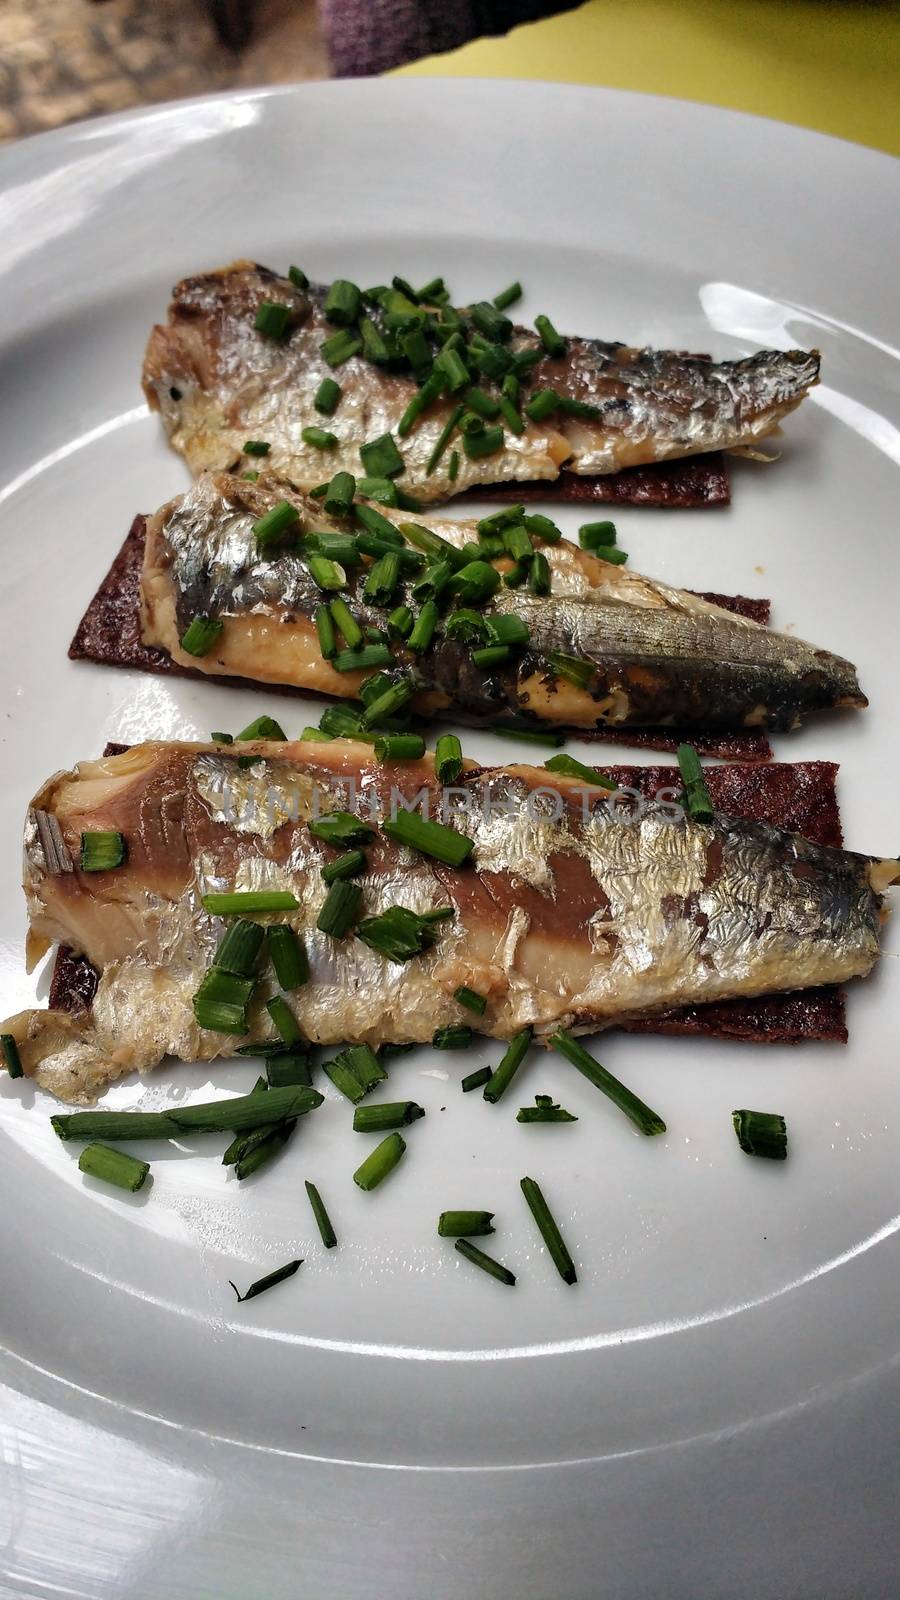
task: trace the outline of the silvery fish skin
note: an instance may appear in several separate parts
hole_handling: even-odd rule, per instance
[[[551,595],[540,596],[502,586],[483,614],[515,614],[530,630],[525,651],[498,667],[476,667],[469,648],[438,630],[431,648],[413,658],[399,641],[393,643],[395,662],[415,672],[421,688],[413,709],[489,724],[502,715],[526,715],[542,722],[577,727],[670,727],[690,731],[763,727],[788,730],[811,711],[867,704],[850,662],[795,637],[760,626],[686,592],[627,570],[564,541],[543,549],[551,569]],[[253,523],[281,499],[297,506],[299,531],[354,531],[354,524],[325,517],[320,505],[268,473],[252,484],[233,474],[204,474],[190,492],[165,506],[148,522],[142,580],[142,630],[145,643],[161,646],[180,664],[207,673],[289,685],[345,698],[356,695],[366,671],[340,672],[322,658],[313,618],[323,599],[295,538],[281,553],[259,557]],[[224,630],[211,652],[199,659],[182,651],[179,639],[197,614],[225,619]],[[371,605],[361,593],[367,568],[349,568],[346,594],[357,621],[384,628],[388,611]],[[477,539],[476,523],[417,519],[459,548]],[[551,653],[578,657],[596,668],[585,688],[554,670]],[[378,506],[379,512],[399,528],[409,521],[409,514]],[[391,605],[408,598],[414,611],[420,602],[398,590]]]
[[[412,378],[354,356],[333,373],[320,354],[323,340],[336,331],[323,315],[323,290],[298,291],[288,279],[241,260],[232,266],[181,281],[174,290],[167,324],[154,326],[145,355],[142,380],[150,406],[159,410],[172,446],[184,456],[194,473],[234,466],[249,438],[270,443],[270,462],[301,488],[311,488],[339,469],[360,473],[360,445],[393,432],[417,387]],[[402,486],[423,501],[439,500],[483,484],[556,478],[562,465],[579,474],[606,475],[628,467],[715,450],[753,446],[773,432],[818,380],[820,355],[814,351],[762,351],[743,359],[715,362],[707,358],[573,337],[563,358],[544,357],[530,372],[530,390],[550,387],[565,397],[601,408],[602,416],[591,420],[556,414],[546,423],[529,422],[520,437],[506,429],[503,449],[487,458],[470,461],[461,449],[457,478],[448,478],[450,450],[430,475],[426,466],[457,396],[437,401],[400,445],[405,463]],[[285,303],[291,310],[291,328],[284,341],[273,340],[253,330],[256,311],[266,299]],[[336,376],[344,392],[335,416],[323,420],[312,401],[326,376]],[[323,424],[339,438],[337,449],[325,452],[302,442],[303,427]],[[510,348],[541,348],[536,336],[523,330],[513,335]]]
[[[541,1038],[560,1026],[589,1032],[685,1005],[842,982],[869,973],[879,954],[882,890],[897,878],[898,864],[821,846],[768,826],[718,814],[708,825],[686,818],[670,789],[644,805],[526,765],[486,769],[469,764],[452,791],[438,785],[431,757],[389,767],[375,761],[370,746],[340,739],[329,743],[263,743],[239,747],[258,759],[240,768],[235,751],[210,744],[149,743],[52,777],[35,798],[26,830],[24,875],[32,959],[58,939],[89,958],[101,976],[91,1012],[26,1011],[1,1025],[16,1038],[26,1074],[63,1099],[86,1104],[121,1073],[153,1069],[167,1054],[187,1061],[231,1055],[235,1039],[198,1028],[190,1001],[213,958],[225,925],[202,907],[205,893],[257,889],[290,890],[299,909],[278,915],[302,936],[309,958],[310,980],[288,997],[306,1036],[319,1044],[427,1042],[437,1027],[465,1021],[492,1038],[505,1039],[529,1025]],[[376,823],[403,805],[467,833],[475,845],[469,863],[456,870],[391,842],[380,831],[368,847],[361,916],[399,904],[419,913],[451,907],[429,952],[395,964],[351,934],[338,941],[315,927],[326,893],[320,869],[337,851],[316,841],[306,825],[313,814],[347,808]],[[127,862],[116,871],[84,874],[78,866],[80,833],[96,829],[118,829],[127,842]],[[274,989],[264,974],[251,1007],[249,1040],[272,1035],[263,1001]],[[462,1011],[453,994],[465,984],[489,999],[483,1018]],[[48,817],[61,847],[45,854]]]

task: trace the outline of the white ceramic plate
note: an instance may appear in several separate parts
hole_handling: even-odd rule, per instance
[[[553,1088],[582,1119],[573,1128],[529,1130],[457,1088],[461,1072],[498,1052],[406,1057],[392,1080],[428,1107],[403,1166],[382,1191],[365,1197],[349,1181],[360,1155],[345,1106],[331,1098],[276,1169],[240,1190],[212,1157],[154,1150],[155,1184],[132,1203],[87,1183],[48,1127],[49,1100],[5,1079],[0,1087],[0,1335],[2,1339],[4,1595],[379,1598],[594,1600],[596,1596],[883,1596],[891,1588],[889,1379],[896,1345],[897,1043],[896,928],[878,976],[850,996],[850,1047],[770,1048],[610,1036],[598,1053],[669,1121],[668,1137],[648,1142],[560,1060],[534,1061],[513,1101]],[[772,595],[776,619],[855,659],[873,705],[866,715],[828,721],[779,743],[781,758],[837,757],[848,843],[871,851],[897,849],[898,668],[896,163],[805,132],[696,106],[577,88],[432,81],[327,85],[211,99],[88,124],[18,145],[0,156],[2,460],[0,1015],[46,992],[23,974],[19,844],[23,811],[41,778],[116,739],[201,736],[271,709],[295,731],[317,714],[311,704],[69,663],[66,643],[135,511],[154,508],[188,481],[139,395],[141,349],[178,276],[241,256],[366,281],[445,274],[461,301],[523,279],[528,316],[546,310],[560,327],[734,355],[764,344],[820,346],[825,381],[788,425],[778,466],[737,465],[730,512],[621,512],[620,539],[636,567],[692,587]],[[497,1211],[496,1252],[520,1274],[513,1293],[478,1275],[435,1235],[436,1212],[454,1203]],[[246,1065],[207,1070],[175,1066],[112,1091],[109,1104],[153,1106],[248,1084]],[[539,1245],[517,1188],[525,1171],[541,1179],[576,1253],[581,1282],[566,1290]],[[782,1169],[740,1155],[729,1118],[735,1104],[781,1110],[789,1121],[792,1155]],[[231,1290],[298,1253],[306,1263],[290,1285],[239,1308]],[[333,1253],[318,1244],[301,1187],[306,1175],[321,1183],[342,1241]],[[487,735],[466,736],[471,753],[502,761],[511,749]]]

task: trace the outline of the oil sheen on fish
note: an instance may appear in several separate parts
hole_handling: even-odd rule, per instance
[[[715,450],[752,446],[773,432],[819,378],[818,352],[762,351],[742,359],[722,360],[571,337],[562,356],[546,355],[535,333],[515,329],[508,342],[508,351],[542,350],[541,359],[525,373],[522,400],[544,388],[597,414],[555,412],[544,421],[528,421],[520,434],[505,427],[501,448],[472,459],[458,434],[458,475],[450,477],[450,448],[430,471],[431,453],[462,393],[455,390],[436,399],[404,439],[397,436],[398,424],[419,386],[410,373],[354,355],[333,372],[322,355],[322,343],[337,331],[324,315],[324,291],[304,289],[262,267],[241,260],[226,268],[187,279],[175,286],[167,323],[153,328],[144,358],[143,381],[149,404],[159,410],[171,443],[194,471],[230,468],[240,459],[247,439],[270,444],[269,461],[301,488],[311,488],[338,469],[360,473],[360,446],[389,432],[398,438],[404,462],[402,488],[423,501],[435,501],[480,485],[557,478],[562,465],[577,474],[604,475],[629,467]],[[254,329],[257,311],[264,301],[284,303],[291,315],[283,338],[274,339]],[[326,420],[316,409],[314,399],[325,377],[336,377],[344,391],[335,413]],[[327,453],[302,439],[303,429],[324,424],[338,441]],[[471,380],[496,393],[495,380],[475,371]],[[363,308],[378,332],[380,308]]]
[[[651,580],[563,541],[542,548],[550,567],[551,591],[546,597],[502,585],[482,615],[514,615],[529,629],[527,646],[500,665],[478,666],[469,646],[446,632],[446,612],[428,649],[413,656],[400,639],[391,641],[395,666],[411,672],[420,689],[412,709],[488,724],[508,714],[571,727],[669,727],[681,729],[791,728],[808,713],[836,706],[865,706],[853,665],[836,655],[738,616],[682,590]],[[359,532],[359,523],[326,518],[318,502],[294,491],[286,482],[265,474],[254,484],[230,474],[210,473],[148,521],[142,582],[143,642],[165,648],[177,663],[208,673],[308,689],[338,697],[354,697],[366,671],[339,671],[322,656],[313,616],[325,596],[310,573],[303,535],[317,531]],[[420,574],[413,571],[384,607],[376,607],[363,594],[369,562],[347,569],[346,599],[359,624],[384,629],[390,608],[407,599],[415,612],[422,602],[409,593]],[[299,515],[287,547],[261,557],[253,531],[255,522],[282,499],[293,504]],[[223,620],[224,628],[212,650],[200,658],[185,653],[179,641],[197,614]],[[418,521],[458,548],[477,538],[475,523],[430,518]],[[583,684],[571,681],[553,660],[570,657],[592,668]],[[398,529],[410,521],[409,514],[379,506],[377,511]],[[507,571],[514,563],[499,558],[497,567]]]
[[[116,1076],[153,1068],[166,1056],[205,1061],[232,1054],[236,1039],[198,1027],[191,1001],[223,935],[224,923],[204,910],[202,896],[220,891],[288,890],[299,909],[279,914],[302,938],[309,957],[310,979],[288,997],[306,1037],[321,1044],[430,1041],[435,1028],[462,1021],[499,1040],[530,1026],[540,1038],[560,1026],[589,1032],[690,1004],[837,983],[868,973],[878,957],[882,890],[897,878],[898,864],[821,846],[766,825],[717,814],[710,824],[689,819],[674,801],[675,788],[642,805],[529,765],[489,769],[468,765],[451,792],[437,784],[432,760],[380,765],[367,744],[339,739],[328,743],[259,743],[232,750],[214,745],[149,743],[52,777],[35,797],[26,827],[25,874],[31,962],[58,939],[87,957],[101,975],[91,1012],[28,1011],[1,1025],[16,1038],[25,1072],[63,1099],[88,1103]],[[334,809],[354,811],[374,826],[361,886],[363,919],[399,904],[418,914],[450,908],[429,951],[395,963],[351,932],[339,940],[316,928],[326,891],[320,872],[338,850],[317,841],[307,826],[311,817]],[[455,869],[389,841],[379,823],[401,807],[418,810],[469,836],[475,845],[467,863]],[[83,873],[78,863],[81,833],[115,829],[126,839],[127,862],[115,871]],[[250,1008],[248,1040],[272,1035],[264,1001],[274,990],[264,974]],[[462,1010],[453,994],[463,984],[488,997],[482,1018]]]

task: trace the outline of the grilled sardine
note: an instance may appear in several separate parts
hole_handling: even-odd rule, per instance
[[[503,664],[476,666],[469,646],[439,626],[429,648],[413,656],[400,638],[392,640],[393,664],[412,671],[420,690],[412,708],[422,714],[450,712],[469,721],[490,723],[506,713],[574,727],[670,727],[680,729],[792,728],[805,714],[828,707],[866,705],[853,665],[838,656],[730,613],[697,597],[600,559],[566,541],[544,547],[551,574],[551,593],[545,597],[501,586],[482,614],[487,618],[514,614],[528,629],[528,645]],[[205,474],[188,494],[166,505],[148,522],[142,583],[143,642],[165,648],[177,663],[209,673],[293,686],[345,698],[355,696],[368,672],[356,669],[338,671],[321,653],[313,615],[325,596],[310,573],[303,535],[315,531],[355,532],[360,525],[325,517],[319,505],[268,474],[253,484],[229,474]],[[260,556],[253,530],[255,522],[282,499],[295,506],[299,515],[287,547]],[[363,592],[369,565],[348,568],[346,598],[359,624],[384,629],[390,607],[372,605]],[[197,615],[224,620],[224,629],[212,649],[202,657],[191,656],[179,643]],[[458,548],[477,539],[475,523],[427,519],[427,527]],[[421,574],[413,571],[397,587],[389,606],[408,600],[415,611],[421,603],[409,591]],[[572,682],[560,657],[585,664],[585,682]],[[410,516],[381,506],[378,512],[399,529]]]
[[[457,433],[458,474],[450,479],[450,448],[430,471],[432,452],[463,391],[458,388],[437,397],[403,438],[398,426],[419,387],[402,358],[378,364],[357,352],[333,372],[322,355],[322,344],[338,330],[325,318],[323,290],[305,289],[251,262],[236,262],[233,266],[184,280],[175,287],[167,324],[153,328],[145,356],[142,382],[150,405],[159,410],[171,442],[195,472],[233,467],[249,438],[270,444],[270,462],[301,488],[311,488],[338,468],[360,473],[360,446],[391,432],[402,448],[404,489],[424,500],[434,501],[480,485],[557,478],[561,465],[578,474],[606,475],[630,466],[754,444],[773,432],[819,378],[818,352],[762,351],[743,359],[725,361],[570,337],[561,356],[547,355],[535,333],[514,329],[495,362],[522,351],[542,352],[537,364],[522,370],[524,403],[541,389],[553,390],[569,406],[538,422],[527,419],[520,434],[505,424],[501,446],[488,454],[476,454]],[[303,429],[324,424],[313,401],[324,378],[337,375],[344,394],[327,425],[339,442],[328,454],[302,439]],[[272,339],[253,326],[262,303],[282,303],[290,312],[284,336]],[[380,306],[362,307],[380,339],[394,338]],[[500,372],[493,377],[472,369],[471,381],[499,393]]]
[[[710,824],[689,819],[669,792],[642,804],[530,766],[484,769],[469,765],[451,791],[437,784],[432,759],[384,766],[363,743],[243,744],[238,752],[212,745],[150,743],[53,777],[35,797],[26,828],[25,875],[32,959],[56,939],[84,954],[101,974],[91,1012],[26,1011],[1,1026],[17,1040],[25,1072],[63,1099],[88,1102],[117,1075],[156,1066],[165,1055],[206,1061],[233,1052],[234,1038],[198,1027],[191,1000],[214,957],[224,926],[202,906],[208,893],[268,889],[292,892],[299,909],[282,915],[304,939],[311,977],[289,997],[305,1035],[319,1043],[429,1041],[436,1027],[466,1021],[493,1038],[505,1038],[530,1025],[540,1037],[560,1026],[590,1031],[699,1002],[835,983],[868,973],[879,954],[880,892],[896,878],[899,865],[816,845],[770,826],[717,814]],[[359,916],[366,919],[398,904],[419,915],[449,908],[450,919],[431,924],[436,942],[426,953],[393,962],[352,932],[338,940],[316,928],[326,892],[320,870],[337,852],[310,834],[309,819],[333,810],[350,810],[372,823]],[[389,841],[379,823],[402,807],[425,812],[475,843],[468,863],[455,869]],[[123,834],[128,858],[116,871],[85,873],[78,864],[81,834],[108,829]],[[263,1000],[274,991],[263,975],[249,1012],[248,1040],[272,1033]],[[488,997],[483,1018],[462,1011],[453,994],[463,984]]]

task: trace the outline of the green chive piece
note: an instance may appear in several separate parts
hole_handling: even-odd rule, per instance
[[[578,532],[579,543],[581,547],[590,550],[600,547],[614,546],[617,540],[616,527],[611,520],[601,520],[580,525]]]
[[[478,302],[470,308],[471,319],[478,331],[492,342],[505,342],[510,336],[513,330],[513,324],[496,306],[486,302]]]
[[[464,564],[456,547],[431,529],[422,525],[410,522],[399,525],[401,534],[430,560],[446,559],[457,567]]]
[[[392,351],[380,330],[372,319],[366,316],[360,319],[358,327],[362,343],[362,353],[365,359],[374,364],[384,365],[391,361]]]
[[[502,534],[509,527],[522,523],[525,515],[525,505],[520,503],[514,503],[504,507],[479,520],[476,525],[479,536],[488,538]]]
[[[644,1135],[651,1136],[666,1132],[666,1124],[661,1118],[611,1074],[575,1039],[565,1031],[561,1030],[549,1037],[549,1044],[581,1071],[592,1083],[612,1100],[638,1128]]]
[[[229,733],[218,731],[213,731],[210,735],[210,740],[215,743],[225,746],[231,745],[235,742],[233,736]]]
[[[507,645],[492,645],[473,650],[472,655],[472,662],[482,670],[489,670],[511,659],[512,651]]]
[[[535,329],[539,336],[545,350],[549,356],[557,358],[562,356],[566,353],[567,345],[566,339],[558,333],[549,318],[544,315],[540,315],[535,318]]]
[[[91,872],[111,870],[120,867],[126,860],[126,845],[123,835],[116,830],[82,832],[80,850],[80,867],[83,872]]]
[[[618,787],[616,782],[567,754],[558,754],[544,763],[545,770],[577,778],[586,783],[610,791],[615,791]]]
[[[558,1226],[552,1215],[539,1185],[532,1178],[526,1177],[520,1180],[520,1187],[553,1262],[564,1282],[571,1286],[578,1280],[575,1267]]]
[[[253,440],[247,440],[243,447],[243,454],[258,457],[265,457],[269,452],[271,447],[268,442]]]
[[[432,360],[432,350],[420,325],[400,334],[400,347],[416,376],[425,375],[430,371]]]
[[[615,565],[624,565],[628,559],[628,553],[619,548],[598,546],[591,551],[596,558]]]
[[[389,520],[371,506],[355,504],[353,508],[354,516],[368,532],[376,535],[390,546],[400,548],[403,544],[403,530],[398,528]]]
[[[329,481],[323,500],[323,507],[327,513],[336,517],[344,517],[349,515],[357,487],[357,483],[353,475],[345,471],[340,471]]]
[[[373,705],[387,690],[391,689],[396,681],[406,681],[404,680],[395,680],[388,672],[382,671],[373,674],[361,682],[358,688],[358,696],[367,708]]]
[[[504,574],[503,583],[511,589],[521,587],[529,577],[529,565],[517,562]]]
[[[346,602],[339,597],[329,602],[328,609],[333,624],[341,634],[350,649],[357,649],[363,642],[363,635],[362,630],[352,615]],[[334,660],[336,654],[335,650],[330,659]]]
[[[387,1079],[387,1073],[370,1046],[364,1044],[343,1049],[331,1062],[323,1063],[323,1070],[340,1092],[356,1104],[379,1083]]]
[[[474,1245],[466,1237],[458,1237],[455,1242],[455,1249],[471,1263],[487,1273],[498,1281],[509,1286],[514,1286],[516,1282],[515,1276],[510,1270]]]
[[[246,1301],[253,1298],[293,1276],[302,1264],[302,1259],[292,1261],[270,1273],[253,1283],[243,1295],[237,1289],[233,1282],[229,1281],[230,1285],[234,1290],[239,1303]]]
[[[398,1164],[406,1149],[405,1141],[398,1132],[393,1132],[382,1140],[353,1174],[353,1180],[363,1191],[370,1191],[378,1186]]]
[[[451,613],[444,626],[447,636],[465,645],[479,645],[487,640],[487,630],[484,618],[477,612],[469,608],[460,608]]]
[[[308,821],[308,830],[318,840],[339,849],[365,846],[375,838],[375,830],[351,812],[334,811]]]
[[[407,605],[400,605],[391,612],[388,618],[388,631],[393,636],[406,639],[413,626],[413,613]]]
[[[266,1134],[253,1140],[252,1147],[244,1150],[240,1155],[234,1166],[235,1177],[239,1182],[252,1175],[270,1162],[289,1141],[293,1134],[295,1125],[292,1121],[282,1125],[273,1128]]]
[[[544,352],[541,347],[529,346],[517,350],[512,357],[513,370],[520,377],[528,372],[530,368],[538,363],[543,359]]]
[[[331,416],[335,411],[342,395],[342,388],[332,377],[325,377],[318,388],[314,397],[314,408],[325,416]]]
[[[443,784],[453,784],[460,774],[463,766],[462,748],[458,737],[452,734],[444,734],[438,738],[435,751],[435,769],[438,780]]]
[[[339,326],[348,327],[356,321],[359,315],[361,306],[361,294],[358,286],[348,280],[336,279],[329,288],[324,305],[324,314],[327,320]]]
[[[461,986],[454,991],[454,999],[461,1005],[475,1014],[483,1015],[487,1005],[486,997],[466,986]]]
[[[248,470],[241,473],[241,480],[246,481],[254,482],[258,481],[260,475],[258,471],[252,470]]]
[[[304,271],[295,265],[290,265],[288,271],[288,275],[289,279],[294,286],[302,292],[305,292],[309,287],[309,281],[308,277]]]
[[[99,1143],[94,1143],[86,1146],[81,1152],[78,1165],[81,1172],[125,1191],[135,1192],[142,1187],[150,1171],[150,1165],[123,1152]]]
[[[53,1115],[50,1120],[55,1133],[65,1142],[95,1139],[118,1141],[149,1139],[177,1139],[181,1132],[177,1123],[165,1113],[150,1113],[132,1112],[118,1113],[103,1111]]]
[[[189,1130],[196,1133],[229,1131],[236,1133],[306,1114],[319,1106],[323,1098],[319,1091],[303,1086],[271,1090],[264,1095],[252,1092],[243,1096],[177,1107],[165,1113],[115,1112],[96,1111],[52,1116],[51,1122],[57,1135],[64,1140],[90,1140],[94,1138],[113,1142],[149,1138],[172,1139]]]
[[[400,734],[387,734],[376,738],[374,747],[376,758],[383,762],[403,762],[421,759],[425,751],[425,741],[420,735],[398,733]]]
[[[248,1007],[255,985],[254,977],[240,977],[213,967],[206,973],[192,999],[193,1010],[199,1026],[207,1030],[243,1036],[248,1030]]]
[[[435,359],[434,368],[436,374],[440,374],[449,393],[456,393],[470,382],[469,371],[458,350],[446,344]]]
[[[519,300],[523,293],[521,282],[516,281],[496,295],[493,299],[493,305],[498,311],[502,311]]]
[[[521,1123],[542,1123],[546,1122],[561,1123],[573,1122],[579,1119],[575,1115],[562,1108],[549,1095],[535,1094],[535,1106],[519,1108],[516,1120]]]
[[[500,575],[495,567],[484,561],[471,561],[457,571],[448,587],[463,607],[476,606],[491,598],[500,585]]]
[[[337,1238],[330,1218],[318,1189],[314,1183],[305,1179],[305,1187],[315,1221],[325,1248],[331,1250],[337,1243]]]
[[[407,641],[408,648],[417,653],[422,653],[430,646],[437,624],[439,616],[438,605],[433,601],[426,601],[415,620]]]
[[[291,316],[291,307],[283,302],[264,301],[259,304],[254,321],[254,329],[259,332],[275,340],[281,340],[287,331]]]
[[[733,1111],[732,1118],[735,1132],[742,1150],[749,1155],[783,1161],[787,1154],[787,1136],[785,1119],[782,1115],[743,1109]]]
[[[712,822],[714,813],[712,803],[704,778],[699,756],[693,746],[686,744],[679,744],[677,751],[677,759],[684,787],[685,799],[689,815],[695,820],[705,822]]]
[[[294,1047],[303,1043],[303,1035],[295,1015],[284,999],[280,995],[266,1001],[266,1008],[283,1042],[290,1048]]]
[[[326,660],[332,660],[337,652],[337,647],[333,620],[328,606],[324,603],[317,606],[315,613],[315,622],[321,656]]]
[[[294,991],[309,980],[309,967],[306,953],[295,931],[288,923],[270,924],[266,931],[267,947],[280,988],[286,992]],[[269,1010],[282,1036],[289,1044],[297,1041],[287,1039],[274,1014]]]
[[[554,673],[581,688],[585,689],[595,674],[596,668],[594,664],[582,658],[571,656],[558,652],[549,651],[547,655],[547,660]]]
[[[0,1047],[8,1074],[11,1079],[21,1078],[24,1074],[24,1070],[16,1041],[13,1035],[8,1033],[2,1033],[0,1037]]]
[[[455,570],[453,564],[446,560],[431,562],[412,586],[412,593],[417,600],[437,599],[447,586]]]
[[[389,605],[400,578],[400,561],[398,552],[391,551],[375,562],[368,573],[363,590],[364,596],[373,606],[382,607]]]
[[[501,395],[498,404],[500,413],[507,426],[514,435],[522,435],[525,430],[525,424],[519,412],[514,404],[507,396]]]
[[[440,433],[426,464],[426,475],[430,476],[436,469],[444,453],[452,435],[457,427],[465,407],[460,403],[454,407]]]
[[[534,558],[535,553],[531,538],[523,524],[517,524],[503,530],[502,539],[503,548],[516,562],[529,562]]]
[[[560,397],[554,390],[546,388],[536,391],[525,407],[526,413],[530,419],[536,422],[544,422],[560,408]]]
[[[524,524],[528,532],[536,536],[546,543],[555,545],[563,538],[562,533],[558,526],[550,519],[542,514],[529,514],[524,517]]]
[[[431,948],[438,936],[437,915],[421,916],[402,906],[394,905],[379,915],[360,921],[356,931],[358,937],[373,950],[398,964],[409,960]],[[440,918],[453,915],[451,908],[445,908],[440,914]]]
[[[435,297],[443,297],[447,292],[443,277],[435,277],[417,291],[416,296],[410,296],[420,302],[433,303]]]
[[[442,1237],[485,1236],[494,1232],[493,1219],[495,1213],[486,1211],[470,1210],[450,1210],[439,1214],[437,1233]]]
[[[480,1067],[461,1080],[461,1086],[462,1092],[467,1093],[489,1082],[493,1071],[488,1067]]]
[[[311,553],[306,560],[311,575],[319,588],[325,591],[335,591],[344,587],[346,583],[346,572],[340,564],[326,557]]]
[[[318,916],[316,926],[320,931],[337,939],[342,939],[348,934],[359,913],[362,897],[362,889],[357,885],[345,880],[337,880],[329,886],[328,893]]]
[[[362,477],[356,480],[357,494],[366,499],[372,499],[395,508],[399,503],[399,499],[397,486],[391,479],[383,478]]]
[[[403,1102],[386,1102],[357,1106],[353,1118],[353,1130],[365,1133],[378,1133],[390,1131],[405,1126],[425,1116],[425,1110],[412,1100]]]
[[[448,470],[447,475],[450,482],[455,482],[458,474],[460,459],[458,450],[454,449],[451,453],[448,465]]]
[[[392,478],[403,472],[405,464],[390,433],[386,433],[378,438],[361,446],[359,453],[367,474],[374,477]]]
[[[527,625],[518,617],[511,614],[499,614],[497,615],[488,615],[485,620],[488,633],[492,642],[518,648],[528,644],[529,632]]]
[[[498,401],[490,396],[480,387],[474,386],[467,390],[465,400],[470,409],[483,419],[490,420],[496,418],[499,412],[499,406]]]
[[[522,742],[559,748],[565,741],[565,735],[554,731],[522,726],[511,723],[498,722],[492,725],[492,731],[502,736],[515,739]]]
[[[265,552],[281,542],[283,535],[299,521],[299,513],[297,507],[282,499],[253,524],[252,531],[256,539],[259,552]]]
[[[338,652],[332,664],[337,671],[346,672],[385,666],[392,663],[393,657],[390,647],[384,643],[365,644],[362,648]]]
[[[221,619],[215,619],[202,615],[196,615],[180,639],[181,648],[187,653],[196,657],[205,656],[214,646],[223,632],[224,624]]]
[[[402,438],[408,435],[419,418],[443,394],[446,383],[445,374],[440,370],[434,370],[418,391],[412,396],[397,425],[397,433]]]
[[[444,825],[422,817],[417,812],[399,811],[395,818],[382,820],[381,831],[394,841],[457,869],[467,861],[474,847],[474,841],[466,835]]]
[[[286,740],[286,734],[277,721],[270,716],[262,715],[249,724],[235,736],[234,743],[248,742],[259,740],[280,742]]]
[[[324,530],[307,536],[304,547],[305,554],[321,556],[345,569],[362,565],[362,555],[358,548],[353,535]]]
[[[266,932],[262,925],[238,918],[227,930],[217,949],[214,964],[218,969],[236,976],[247,977],[252,974]]]
[[[540,551],[535,551],[532,558],[529,574],[529,587],[534,594],[542,596],[550,595],[551,589],[551,572],[546,556]]]
[[[432,1048],[442,1050],[451,1050],[469,1048],[474,1041],[475,1035],[472,1029],[466,1025],[448,1025],[435,1030],[431,1040]]]
[[[329,742],[335,736],[324,732],[321,728],[308,725],[300,733],[299,742]]]
[[[202,896],[202,903],[205,910],[213,915],[236,915],[297,910],[299,902],[291,891],[263,890],[249,890],[226,893],[209,893]]]
[[[588,419],[597,420],[602,414],[602,410],[598,406],[563,395],[558,395],[558,408],[566,414]]]
[[[534,1031],[528,1026],[513,1037],[500,1061],[495,1068],[491,1077],[484,1089],[484,1098],[491,1104],[497,1103],[511,1083],[531,1045]]]
[[[267,1058],[266,1067],[267,1080],[270,1088],[278,1088],[292,1086],[311,1086],[311,1068],[309,1054],[298,1052],[287,1052],[282,1055]]]
[[[322,867],[322,877],[324,882],[329,885],[335,882],[353,877],[365,871],[367,864],[367,859],[363,851],[358,849],[353,849],[345,852],[335,859]]]
[[[414,683],[409,678],[401,678],[389,683],[388,689],[378,692],[375,698],[369,701],[362,716],[361,721],[364,728],[374,727],[392,717],[413,698],[415,691]]]
[[[463,448],[466,455],[470,460],[479,459],[494,454],[502,448],[504,436],[502,427],[487,428],[479,434],[465,436],[463,442]]]
[[[323,358],[330,367],[335,368],[360,352],[362,348],[362,340],[347,329],[343,329],[325,340],[320,347],[320,352]]]

